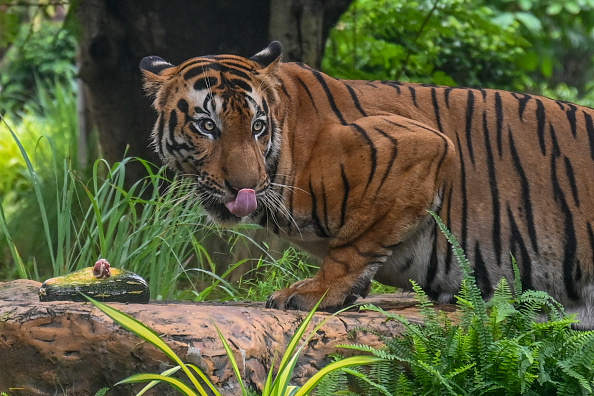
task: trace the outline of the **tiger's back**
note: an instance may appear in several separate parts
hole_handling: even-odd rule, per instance
[[[271,295],[269,307],[308,309],[327,291],[324,307],[332,310],[366,294],[372,277],[388,284],[409,288],[409,279],[415,279],[435,298],[446,302],[459,290],[461,274],[448,247],[427,210],[436,211],[461,242],[474,267],[478,283],[487,298],[501,277],[512,278],[510,251],[518,261],[524,287],[548,291],[570,309],[580,312],[584,327],[594,327],[592,276],[594,269],[594,126],[592,109],[540,97],[502,91],[427,86],[392,82],[335,80],[302,64],[280,63],[280,45],[274,44],[250,59],[231,56],[196,58],[176,67],[154,57],[142,67],[159,116],[153,135],[155,147],[170,167],[195,176],[205,208],[215,220],[228,223],[248,221],[259,223],[324,259],[317,275]]]

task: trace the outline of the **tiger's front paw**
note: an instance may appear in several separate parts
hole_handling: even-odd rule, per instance
[[[311,311],[320,299],[326,294],[318,309],[322,311],[334,312],[355,302],[360,295],[366,296],[366,293],[353,293],[351,287],[340,287],[340,285],[330,285],[319,282],[314,279],[306,279],[293,284],[291,287],[277,291],[270,296],[266,303],[266,308],[297,310]]]

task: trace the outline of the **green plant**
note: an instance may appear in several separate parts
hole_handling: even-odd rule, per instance
[[[95,306],[123,327],[160,349],[178,365],[159,374],[150,374],[142,373],[131,376],[121,381],[117,384],[142,383],[149,382],[149,384],[136,395],[141,395],[153,386],[160,382],[166,382],[185,395],[207,395],[206,388],[216,396],[220,395],[208,378],[198,367],[192,364],[185,364],[159,336],[159,335],[147,326],[130,316],[107,305],[86,297]],[[286,351],[281,359],[276,377],[273,373],[275,368],[271,366],[261,396],[301,396],[310,394],[323,378],[334,371],[353,366],[376,364],[383,361],[383,358],[372,356],[355,356],[335,361],[323,368],[300,387],[290,385],[289,383],[298,358],[311,337],[320,329],[330,316],[319,323],[309,334],[297,350],[297,347],[312,319],[319,305],[320,301],[303,321],[290,341]],[[241,387],[243,395],[247,396],[253,393],[244,386],[238,365],[230,346],[218,326],[213,323],[223,344],[232,367]],[[193,389],[182,381],[170,376],[181,369],[185,373],[192,383]]]
[[[504,25],[496,21],[497,13],[482,0],[473,0],[470,7],[467,0],[418,0],[414,1],[372,0],[358,0],[353,2],[330,33],[322,65],[324,71],[336,77],[346,78],[400,80],[448,85],[474,86],[518,89],[526,74],[517,61],[530,44],[518,33],[520,25],[515,19]]]
[[[11,44],[0,64],[0,102],[2,106],[2,111],[18,112],[33,96],[36,84],[40,81],[45,82],[57,80],[62,83],[73,81],[76,73],[75,63],[76,41],[73,34],[59,23],[34,16],[30,21],[11,28],[9,40]],[[15,14],[0,12],[0,20],[7,18],[14,24],[18,23],[19,17]],[[0,36],[2,32],[7,30],[0,28]],[[0,37],[0,46],[2,41]]]
[[[402,317],[372,306],[362,308],[384,313],[389,320],[397,320],[407,329],[401,338],[384,338],[386,348],[376,349],[363,345],[343,347],[372,353],[389,361],[376,366],[366,374],[349,368],[343,370],[355,376],[368,395],[543,395],[548,394],[571,395],[586,395],[594,393],[594,331],[582,332],[570,329],[575,317],[565,315],[562,306],[546,293],[538,291],[522,291],[517,267],[514,262],[516,278],[513,288],[503,278],[498,285],[493,298],[488,303],[483,300],[468,261],[454,236],[446,229],[441,219],[434,215],[439,227],[446,236],[463,271],[462,287],[457,299],[459,317],[452,321],[442,312],[437,312],[422,289],[413,281],[413,287],[423,319],[423,324],[412,323]]]

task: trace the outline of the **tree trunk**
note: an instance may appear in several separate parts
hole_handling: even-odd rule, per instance
[[[104,386],[112,388],[108,395],[130,395],[144,386],[114,386],[115,383],[133,374],[162,372],[174,364],[163,353],[122,328],[88,303],[60,302],[39,302],[37,293],[40,283],[32,281],[20,280],[0,284],[0,392],[11,389],[10,395],[93,395]],[[216,304],[181,302],[174,303],[154,302],[150,304],[108,304],[127,313],[154,329],[184,362],[196,364],[208,375],[223,395],[240,395],[239,387],[222,344],[214,327],[215,322],[230,344],[233,350],[245,383],[249,388],[261,390],[273,360],[276,368],[290,339],[307,313],[303,312],[263,309],[262,303],[234,303]],[[300,385],[330,361],[328,355],[337,352],[346,355],[353,354],[348,350],[337,348],[338,344],[358,343],[378,347],[383,346],[377,334],[393,337],[403,333],[402,324],[392,321],[386,323],[384,315],[366,311],[348,311],[329,319],[309,341],[296,366],[292,383]],[[401,314],[413,322],[421,320],[411,295],[394,294],[370,297],[364,300]],[[318,312],[310,326],[310,330],[330,315]],[[162,395],[177,394],[160,384],[154,394]],[[359,331],[354,338],[350,331],[361,327],[369,329],[377,333]],[[441,306],[450,310],[452,306]]]

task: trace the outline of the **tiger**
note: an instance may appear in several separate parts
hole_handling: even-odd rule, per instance
[[[464,88],[402,82],[336,79],[299,62],[282,62],[282,45],[276,40],[250,58],[233,55],[217,55],[192,58],[176,66],[157,56],[146,56],[140,63],[146,94],[152,98],[157,117],[151,136],[152,146],[168,168],[193,180],[196,196],[211,220],[227,227],[250,222],[263,227],[322,260],[316,275],[270,294],[266,308],[310,311],[323,296],[319,309],[335,311],[369,295],[371,280],[410,291],[413,279],[434,302],[451,303],[461,288],[463,273],[430,212],[437,214],[461,243],[484,299],[491,298],[500,279],[514,280],[512,257],[517,261],[523,289],[544,290],[564,305],[567,312],[577,313],[581,328],[594,329],[594,109],[536,95],[492,89]]]

